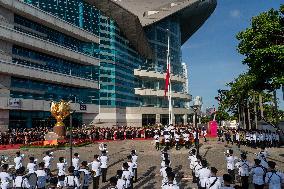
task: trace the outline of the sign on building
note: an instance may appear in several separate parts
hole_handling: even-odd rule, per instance
[[[8,104],[9,102],[9,107],[18,108],[22,107],[21,106],[21,100],[17,98],[13,98],[9,99],[9,100]]]

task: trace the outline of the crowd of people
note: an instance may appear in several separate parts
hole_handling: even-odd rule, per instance
[[[86,189],[91,188],[96,189],[100,188],[101,183],[109,182],[109,189],[133,189],[133,183],[137,182],[138,162],[138,157],[136,150],[132,149],[126,157],[128,160],[122,163],[122,168],[116,171],[116,175],[108,175],[108,167],[111,160],[108,155],[107,145],[102,142],[99,146],[100,154],[95,154],[91,162],[81,160],[79,154],[76,152],[70,162],[64,157],[54,158],[53,152],[47,151],[45,156],[40,160],[33,156],[29,157],[29,163],[24,166],[24,161],[25,155],[18,152],[13,160],[14,164],[9,166],[6,157],[1,157],[1,169],[0,176],[2,189],[15,188],[20,189],[32,188],[44,189],[42,188],[55,189],[60,189],[64,188],[71,189]],[[173,140],[175,149],[180,149],[179,142],[180,138],[184,139],[186,148],[189,148],[189,166],[191,170],[193,178],[192,182],[197,184],[199,189],[231,189],[235,188],[249,189],[249,184],[253,184],[255,189],[263,189],[265,185],[272,189],[281,189],[284,185],[284,175],[280,172],[276,170],[276,163],[271,161],[266,161],[269,155],[265,146],[267,142],[261,143],[261,150],[256,154],[254,163],[247,161],[247,153],[241,153],[239,158],[235,156],[234,151],[230,149],[224,152],[224,160],[227,164],[227,173],[220,177],[217,176],[218,170],[214,166],[210,167],[206,159],[198,153],[198,151],[190,146],[187,139],[191,134],[193,138],[198,139],[200,134],[204,137],[204,141],[206,141],[206,129],[201,129],[199,133],[191,127],[181,127],[168,126],[161,128],[157,128],[148,129],[149,137],[153,137],[156,144],[155,146],[157,150],[161,149],[161,166],[160,171],[162,179],[161,189],[180,189],[179,182],[176,174],[171,167],[171,145],[170,141]],[[165,142],[165,146],[160,145],[161,137]],[[249,181],[249,176],[253,177],[251,183]],[[85,137],[91,137],[87,133]],[[125,135],[122,139],[127,139]],[[52,170],[55,166],[57,168]]]
[[[79,153],[75,153],[71,161],[71,167],[67,162],[65,157],[60,157],[56,160],[53,153],[49,151],[47,151],[41,162],[33,156],[29,157],[29,162],[25,167],[23,162],[26,155],[16,152],[16,157],[13,159],[14,165],[7,164],[8,159],[4,157],[1,157],[1,170],[0,174],[1,184],[1,189],[15,188],[18,189],[60,189],[64,188],[71,189],[89,189],[90,186],[94,189],[99,189],[100,182],[104,183],[107,182],[107,173],[109,162],[109,158],[106,144],[101,143],[99,148],[101,151],[101,155],[95,154],[93,157],[93,162],[81,161]],[[109,179],[110,185],[109,189],[113,189],[115,188],[120,189],[133,188],[133,183],[137,181],[137,168],[138,156],[135,150],[131,150],[130,154],[127,157],[127,161],[122,164],[122,169],[117,170],[117,175]],[[56,166],[55,170],[50,169]]]
[[[240,147],[240,145],[243,145],[254,148],[264,146],[268,148],[273,147],[279,147],[280,145],[280,136],[281,132],[282,131],[278,130],[274,132],[269,130],[255,130],[235,129],[223,129],[219,128],[217,132],[219,141],[226,141],[228,145],[230,142],[231,144],[235,143],[236,144]]]

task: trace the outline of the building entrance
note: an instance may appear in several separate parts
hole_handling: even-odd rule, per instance
[[[142,114],[142,126],[153,125],[157,124],[156,123],[156,114]]]

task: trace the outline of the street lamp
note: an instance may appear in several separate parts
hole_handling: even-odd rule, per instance
[[[196,129],[195,134],[196,134],[195,139],[195,146],[197,154],[198,156],[199,154],[199,129],[197,123],[197,111],[201,108],[202,102],[201,103],[201,98],[197,97],[194,100],[193,105],[190,107],[192,108],[194,112],[194,115],[195,131]]]

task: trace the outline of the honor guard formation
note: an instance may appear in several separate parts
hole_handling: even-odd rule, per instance
[[[203,138],[204,143],[208,141],[206,128],[202,127],[200,130],[196,130],[191,126],[176,127],[172,125],[162,127],[156,127],[148,130],[148,136],[153,138],[156,151],[161,151],[161,156],[160,175],[162,179],[161,184],[161,189],[177,189],[182,188],[181,183],[184,178],[171,168],[171,152],[184,148],[189,150],[188,163],[190,170],[187,170],[187,174],[192,176],[192,183],[195,183],[199,189],[231,189],[235,188],[248,189],[251,187],[257,189],[280,189],[284,187],[284,174],[276,170],[276,163],[272,161],[268,161],[269,156],[268,149],[274,147],[279,147],[280,143],[279,136],[280,132],[233,130],[218,130],[218,136],[216,145],[220,145],[221,141],[234,145],[235,143],[237,150],[242,145],[259,149],[258,153],[253,154],[254,160],[252,163],[248,159],[249,154],[244,152],[235,155],[233,149],[229,149],[224,152],[224,157],[223,161],[227,164],[226,174],[218,175],[218,169],[213,165],[209,165],[208,161],[193,147],[195,142],[199,142],[199,138]],[[0,174],[1,184],[1,189],[7,189],[11,188],[20,189],[98,189],[102,188],[111,189],[134,189],[134,183],[139,182],[138,175],[138,165],[139,159],[136,150],[130,149],[129,154],[124,156],[126,161],[121,163],[121,169],[117,170],[115,175],[108,175],[108,163],[115,160],[109,158],[109,152],[106,143],[99,143],[100,154],[95,154],[91,162],[86,161],[78,153],[74,153],[71,160],[64,157],[54,158],[54,152],[48,150],[43,158],[29,156],[28,163],[24,166],[24,159],[27,158],[23,153],[17,152],[13,160],[9,160],[6,156],[1,156],[1,170]],[[51,169],[56,166],[55,170]]]

